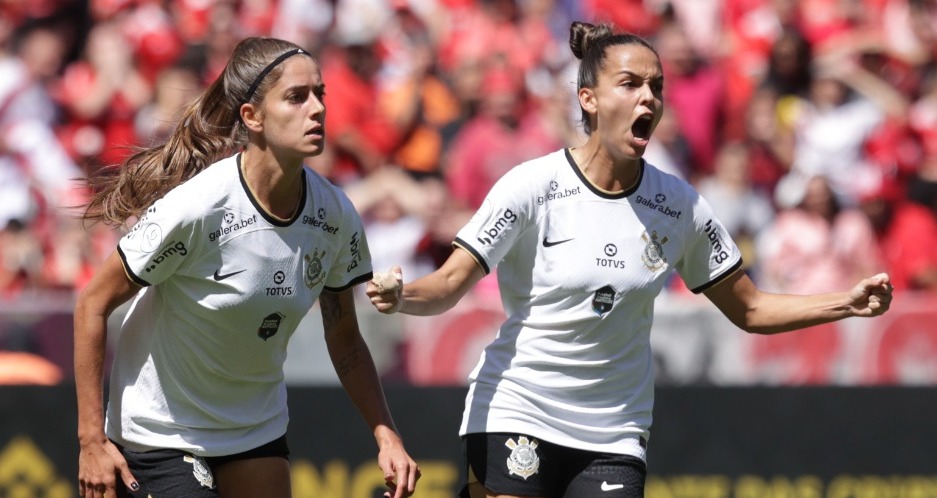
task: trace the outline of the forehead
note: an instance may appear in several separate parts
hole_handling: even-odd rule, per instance
[[[315,60],[308,56],[299,54],[286,59],[282,64],[283,71],[273,87],[274,89],[279,88],[286,88],[298,86],[316,86],[322,83],[321,71]]]
[[[662,68],[658,56],[650,49],[640,44],[635,43],[624,45],[616,45],[608,48],[602,74],[611,76],[623,73],[630,73],[646,78],[657,78],[662,76]]]

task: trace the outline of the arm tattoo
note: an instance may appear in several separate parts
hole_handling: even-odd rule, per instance
[[[341,304],[341,300],[337,294],[323,292],[319,298],[320,306],[324,324],[328,329],[341,319],[344,314],[344,310]]]
[[[362,347],[356,347],[343,357],[337,359],[333,362],[335,370],[339,378],[344,378],[346,375],[355,370],[364,363],[365,359]]]
[[[340,323],[349,311],[342,303],[342,298],[340,294],[323,292],[319,299],[323,323],[326,334],[337,334],[344,335]],[[368,360],[367,349],[363,344],[357,342],[352,344],[350,348],[340,348],[346,351],[340,358],[333,358],[333,365],[339,378],[343,378],[361,366]]]

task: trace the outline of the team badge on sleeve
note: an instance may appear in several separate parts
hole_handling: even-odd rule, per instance
[[[162,243],[163,239],[162,230],[160,226],[154,223],[151,223],[144,228],[143,231],[140,248],[142,252],[150,253],[156,250]]]
[[[512,450],[507,461],[507,466],[509,473],[518,475],[525,479],[530,476],[537,473],[539,469],[539,458],[535,450],[539,444],[536,440],[529,440],[524,436],[519,436],[517,442],[510,438],[505,442],[505,446]]]

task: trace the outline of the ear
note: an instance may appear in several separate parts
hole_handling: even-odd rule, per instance
[[[597,111],[597,104],[594,91],[590,88],[583,87],[578,90],[578,99],[583,110],[590,114],[595,114]]]
[[[260,134],[263,130],[263,123],[262,114],[259,109],[257,109],[255,105],[250,103],[246,103],[241,105],[239,112],[242,121],[249,130]]]

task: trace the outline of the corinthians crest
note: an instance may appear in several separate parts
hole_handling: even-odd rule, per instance
[[[316,249],[311,257],[309,254],[304,256],[305,264],[304,279],[305,283],[308,288],[313,288],[323,280],[326,276],[322,273],[323,268],[321,260],[327,253],[323,250],[320,255],[318,249]]]
[[[191,455],[185,455],[183,458],[185,462],[193,464],[193,474],[195,478],[201,485],[210,489],[214,489],[214,483],[213,474],[203,458]]]
[[[655,271],[665,266],[667,261],[663,251],[663,246],[669,239],[665,236],[658,241],[658,235],[656,231],[652,231],[649,238],[647,232],[641,235],[646,244],[641,257],[646,267],[653,271]]]
[[[524,436],[519,436],[517,442],[510,438],[505,442],[505,446],[513,450],[507,460],[507,466],[509,473],[519,475],[525,479],[530,476],[537,473],[539,469],[539,458],[535,451],[539,443],[535,440],[529,440]]]

